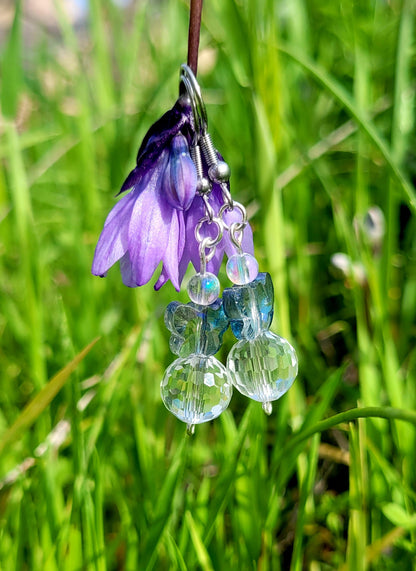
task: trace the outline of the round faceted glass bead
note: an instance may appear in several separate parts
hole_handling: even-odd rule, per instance
[[[187,289],[189,297],[194,303],[205,306],[210,305],[216,300],[218,299],[220,291],[220,284],[218,278],[213,274],[209,272],[202,274],[198,273],[193,276],[188,283]]]
[[[298,361],[294,349],[287,340],[276,335],[269,330],[250,340],[242,339],[231,349],[227,361],[227,366],[230,371],[232,382],[239,392],[252,399],[264,403],[269,403],[280,398],[292,385],[298,372]],[[270,408],[267,404],[267,414]]]
[[[198,424],[209,421],[217,417],[228,407],[232,394],[232,384],[227,370],[215,357],[198,354],[192,354],[187,357],[175,360],[166,370],[161,383],[161,396],[166,407],[180,420],[190,425]]]
[[[257,260],[250,254],[244,253],[242,254],[235,254],[229,258],[226,267],[227,275],[230,281],[237,285],[242,285],[250,283],[257,277],[259,268]]]

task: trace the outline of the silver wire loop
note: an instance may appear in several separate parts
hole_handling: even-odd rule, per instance
[[[207,130],[208,122],[206,108],[202,96],[200,87],[190,67],[186,64],[182,64],[180,70],[180,95],[182,95],[185,91],[189,98],[193,113],[196,136],[196,143]]]
[[[211,221],[208,216],[204,216],[206,217],[202,217],[195,228],[195,235],[196,239],[199,244],[205,243],[205,248],[209,247],[210,248],[214,247],[221,241],[223,234],[223,221],[218,218],[213,218]],[[216,236],[212,237],[208,236],[202,236],[201,233],[202,228],[205,223],[209,224],[215,224],[217,228],[217,232]]]
[[[233,224],[238,224],[239,226],[238,231],[244,230],[248,222],[247,213],[245,207],[241,204],[235,201],[233,201],[232,205],[225,203],[222,205],[217,216],[221,219],[224,229],[230,231],[230,229]],[[242,217],[240,222],[235,222],[228,226],[224,219],[224,213],[234,211],[236,210],[240,212]]]
[[[221,186],[221,190],[224,200],[224,205],[228,206],[229,210],[233,210],[234,208],[234,204],[238,204],[239,203],[235,203],[232,197],[230,192],[227,187],[226,183],[221,183],[220,188]]]
[[[215,212],[209,201],[209,197],[205,193],[204,195],[200,195],[204,203],[205,213],[206,213],[206,217],[210,223],[214,220],[215,216]]]
[[[230,225],[229,234],[232,242],[237,249],[240,254],[242,253],[242,246],[243,232],[245,227],[246,226],[241,223],[235,222]]]
[[[191,155],[197,171],[197,190],[204,203],[205,216],[201,218],[195,228],[195,238],[198,243],[201,266],[201,273],[205,272],[206,265],[215,255],[216,247],[222,240],[224,230],[228,231],[232,242],[241,254],[244,230],[248,222],[245,207],[238,202],[234,202],[226,183],[229,178],[230,172],[227,164],[219,160],[217,152],[207,131],[208,123],[206,108],[202,96],[200,87],[190,67],[182,63],[180,70],[180,81],[179,88],[181,96],[186,95],[189,99],[193,115],[195,134],[191,149]],[[217,215],[209,201],[209,197],[213,182],[219,184],[224,202]],[[225,213],[236,210],[241,213],[241,221],[235,221],[228,226],[224,219]],[[202,228],[204,224],[216,224],[217,230],[215,237],[203,236]],[[208,178],[204,177],[201,155],[201,149],[208,167]]]
[[[201,243],[199,247],[200,258],[201,260],[201,264],[206,266],[206,263],[210,261],[213,257],[215,255],[216,247],[214,246],[210,246],[208,243],[208,239],[204,239]],[[205,271],[201,271],[201,273],[205,273]],[[206,250],[209,250],[207,254]]]
[[[210,218],[206,216],[201,218],[195,229],[195,237],[199,245],[200,267],[200,273],[205,273],[206,269],[206,264],[214,257],[217,245],[221,242],[223,234],[223,224],[222,220],[216,217]],[[202,236],[201,233],[202,228],[205,223],[209,225],[213,223],[217,226],[217,231],[216,236],[212,237],[208,236]]]
[[[247,213],[245,207],[241,204],[235,201],[230,204],[225,202],[220,209],[218,215],[222,222],[224,229],[229,232],[230,239],[238,251],[242,254],[242,241],[244,233],[244,230],[248,223]],[[241,221],[234,221],[229,225],[225,222],[224,217],[225,213],[228,212],[237,211],[241,212]]]

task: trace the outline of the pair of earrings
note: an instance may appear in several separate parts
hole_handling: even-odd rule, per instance
[[[228,186],[229,168],[213,145],[207,130],[207,118],[199,87],[194,76],[187,66],[182,66],[181,85],[191,104],[194,118],[195,136],[190,152],[197,171],[197,192],[203,201],[205,214],[195,226],[195,237],[199,247],[200,271],[190,279],[187,289],[191,302],[184,304],[176,301],[169,304],[165,314],[165,324],[171,333],[170,348],[178,357],[165,371],[161,384],[161,395],[166,408],[187,425],[188,432],[193,434],[195,425],[212,420],[220,415],[229,405],[234,387],[245,396],[262,403],[263,410],[270,415],[272,411],[272,403],[289,390],[297,375],[298,363],[295,351],[288,341],[269,330],[273,317],[274,290],[269,273],[258,273],[258,263],[252,254],[243,251],[243,235],[248,222],[245,207],[232,199]],[[222,240],[228,240],[236,252],[228,258],[226,269],[227,276],[234,285],[224,290],[220,299],[220,284],[216,275],[207,271],[207,263],[215,256],[216,248]],[[226,367],[214,356],[221,348],[223,335],[230,325],[237,341],[228,355]],[[212,205],[218,204],[218,200],[210,200],[213,185],[221,189],[222,204],[217,213]],[[201,152],[207,167],[204,171]]]
[[[194,425],[209,421],[219,416],[229,405],[232,395],[233,386],[243,395],[262,403],[263,410],[270,415],[272,411],[272,403],[289,390],[297,374],[297,358],[294,350],[287,340],[269,331],[273,316],[273,286],[269,273],[259,273],[252,281],[224,289],[222,299],[217,299],[208,306],[194,301],[185,304],[175,301],[168,305],[165,315],[165,324],[171,333],[170,348],[179,357],[166,370],[161,383],[161,396],[166,407],[179,419],[187,424],[188,432],[193,433]],[[237,341],[228,355],[226,368],[214,355],[220,350],[223,335],[230,324]]]

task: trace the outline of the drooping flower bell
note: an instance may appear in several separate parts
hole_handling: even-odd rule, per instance
[[[110,267],[119,261],[123,282],[126,286],[133,287],[144,285],[149,281],[162,261],[161,275],[154,286],[157,290],[169,279],[178,291],[190,261],[198,271],[200,260],[199,246],[195,237],[195,228],[205,211],[203,198],[197,191],[197,172],[190,154],[190,147],[195,137],[195,125],[191,106],[185,97],[180,97],[172,109],[166,113],[149,129],[138,152],[136,167],[130,172],[119,193],[132,189],[113,208],[107,217],[96,247],[92,267],[92,273],[102,277],[106,275]],[[225,251],[231,257],[235,249],[226,235],[206,268],[217,275]],[[223,205],[224,200],[220,185],[214,182],[210,193],[212,206],[218,212]],[[244,251],[253,252],[252,230],[246,225],[242,239]],[[223,215],[228,224],[238,221],[238,213],[231,211]],[[202,162],[203,171],[208,173],[209,166],[203,157]]]

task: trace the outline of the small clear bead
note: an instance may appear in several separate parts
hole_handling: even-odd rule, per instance
[[[242,285],[250,283],[257,277],[259,268],[257,260],[250,254],[245,253],[243,254],[235,254],[229,258],[226,267],[227,275],[231,282],[237,285]]]
[[[220,289],[220,284],[218,278],[213,274],[209,272],[202,274],[195,274],[188,283],[187,290],[190,298],[194,303],[205,306],[210,305],[219,297]]]
[[[270,416],[272,412],[272,403],[268,401],[262,403],[262,408],[266,415]]]

